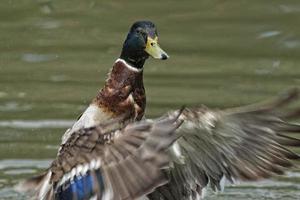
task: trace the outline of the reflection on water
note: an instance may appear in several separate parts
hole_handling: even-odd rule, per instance
[[[40,21],[36,23],[36,26],[43,29],[53,29],[58,28],[62,25],[61,24],[59,21],[51,20],[42,20],[44,21]]]
[[[274,31],[266,31],[259,34],[257,38],[260,39],[273,37],[281,34],[281,32],[276,30],[272,30]]]
[[[240,105],[268,98],[291,86],[299,86],[300,80],[299,56],[300,52],[300,28],[298,20],[300,16],[300,1],[230,1],[218,0],[164,1],[157,2],[149,1],[103,1],[93,0],[55,1],[49,0],[27,1],[10,0],[2,2],[0,6],[0,136],[0,199],[27,199],[13,190],[13,186],[23,179],[38,173],[47,167],[56,154],[61,136],[88,104],[103,83],[106,75],[113,62],[119,55],[124,37],[133,21],[147,18],[153,20],[158,26],[161,44],[171,57],[167,62],[148,60],[145,69],[145,85],[148,97],[147,117],[157,116],[170,109],[178,108],[184,105],[190,106],[205,104],[211,107],[224,107]],[[294,170],[281,177],[257,183],[244,183],[226,187],[225,192],[210,196],[208,200],[273,199],[300,199],[300,170]]]
[[[12,168],[18,168],[21,170],[23,170],[25,168],[29,168],[31,167],[43,169],[47,168],[49,165],[51,160],[40,160],[22,159],[7,159],[5,160],[1,160],[0,163],[0,170],[4,170]]]
[[[41,62],[45,62],[54,60],[58,58],[58,56],[56,55],[50,55],[52,54],[48,55],[36,54],[27,53],[22,55],[22,60],[26,62],[33,63],[38,62],[36,63]]]
[[[26,199],[26,195],[18,193],[15,189],[16,186],[17,188],[18,181],[23,179],[23,178],[27,176],[31,176],[34,174],[41,172],[41,170],[47,168],[51,162],[51,160],[40,160],[20,159],[11,159],[7,160],[1,160],[0,163],[0,174],[3,179],[0,179],[0,195],[1,199]]]
[[[27,111],[33,108],[32,107],[31,105],[20,105],[19,103],[15,102],[8,102],[3,105],[0,105],[0,111],[4,112],[8,112],[23,111]]]
[[[12,120],[8,121],[0,121],[0,127],[20,128],[34,129],[35,128],[67,128],[72,126],[74,122],[74,120],[35,120],[37,121],[29,120],[25,120],[27,121],[21,120]]]
[[[279,69],[280,65],[280,61],[274,61],[271,65],[267,66],[262,66],[257,68],[255,71],[257,75],[265,75],[274,73],[274,71]]]
[[[300,40],[298,39],[289,39],[285,41],[283,42],[285,43],[283,43],[285,47],[290,49],[299,48],[300,46]]]

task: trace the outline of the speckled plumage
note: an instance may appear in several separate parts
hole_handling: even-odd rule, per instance
[[[78,120],[73,126],[73,127],[67,130],[62,139],[62,143],[65,143],[72,133],[82,128],[85,128],[97,125],[100,123],[104,123],[118,117],[122,116],[123,122],[120,121],[120,123],[126,123],[138,120],[141,120],[144,115],[145,110],[146,106],[146,96],[144,87],[143,82],[143,70],[135,70],[128,64],[122,59],[118,59],[114,64],[110,72],[103,88],[99,92],[87,109],[83,113]]]
[[[118,116],[124,114],[128,115],[128,118],[135,120],[139,120],[143,117],[146,105],[146,98],[144,86],[143,81],[143,70],[134,70],[128,67],[129,66],[123,59],[118,59],[115,63],[103,88],[98,94],[96,98],[93,100],[93,104],[95,104],[104,109],[104,111],[114,116]]]
[[[216,110],[203,107],[171,111],[160,118],[152,120],[142,119],[145,111],[146,101],[143,79],[143,65],[149,54],[156,58],[163,59],[169,57],[160,48],[157,43],[157,33],[153,23],[142,21],[134,24],[124,43],[121,58],[116,61],[103,88],[74,125],[65,134],[56,158],[44,174],[25,181],[20,187],[24,189],[35,189],[37,199],[113,199],[130,200],[140,198],[154,200],[182,200],[199,199],[203,197],[203,189],[209,185],[214,191],[223,189],[222,183],[225,178],[231,182],[235,180],[254,181],[268,178],[275,174],[283,174],[285,169],[293,166],[292,161],[300,158],[297,154],[286,148],[290,146],[300,147],[300,140],[286,135],[286,133],[300,133],[300,125],[288,122],[292,118],[300,117],[299,107],[292,111],[288,109],[291,103],[299,97],[299,90],[291,90],[274,102],[224,110]]]

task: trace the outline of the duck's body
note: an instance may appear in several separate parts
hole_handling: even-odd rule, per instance
[[[120,58],[116,60],[105,84],[79,119],[65,134],[56,158],[44,174],[29,180],[22,184],[21,189],[29,188],[36,190],[38,199],[70,199],[83,200],[88,199],[111,200],[115,199],[126,200],[141,198],[153,200],[188,200],[201,198],[203,188],[210,185],[213,190],[221,190],[220,182],[224,177],[230,181],[237,180],[253,181],[267,178],[275,174],[283,174],[283,169],[293,166],[291,160],[300,159],[298,155],[289,150],[284,146],[300,146],[300,140],[283,135],[288,132],[300,132],[300,126],[287,122],[290,118],[300,116],[300,111],[290,112],[284,108],[299,96],[299,91],[294,91],[273,103],[220,111],[202,107],[198,108],[173,111],[159,119],[151,120],[143,120],[146,104],[146,99],[143,81],[143,67],[146,59],[150,56],[164,60],[169,57],[157,44],[157,32],[153,23],[143,21],[133,24],[124,43]]]
[[[103,88],[99,92],[90,105],[74,125],[73,127],[67,130],[63,137],[63,144],[73,132],[86,127],[94,126],[100,123],[104,123],[108,121],[121,116],[126,119],[127,122],[141,120],[144,115],[146,104],[146,98],[143,80],[143,67],[146,60],[150,55],[155,58],[164,60],[168,58],[168,56],[159,46],[157,42],[158,41],[156,28],[152,22],[148,21],[140,21],[133,24],[123,45],[121,54],[114,64],[110,72]]]
[[[143,69],[137,69],[131,66],[124,60],[119,58],[114,64],[110,72],[103,88],[99,92],[92,102],[88,107],[83,113],[75,124],[71,128],[67,130],[62,139],[63,143],[65,143],[72,133],[82,128],[86,128],[97,125],[101,123],[105,123],[116,118],[121,117],[124,121],[120,121],[121,124],[130,122],[138,120],[141,120],[144,115],[146,104],[146,98],[145,91],[143,83]]]
[[[34,183],[38,186],[37,197],[40,199],[50,199],[54,198],[67,199],[72,195],[72,191],[63,189],[65,183],[72,187],[80,187],[80,180],[76,179],[75,183],[70,185],[68,181],[75,178],[76,174],[89,171],[88,170],[99,168],[99,161],[96,157],[92,159],[90,155],[82,155],[89,158],[84,168],[83,168],[74,157],[68,164],[67,161],[75,151],[68,152],[69,147],[80,138],[80,132],[96,126],[102,124],[99,129],[93,130],[96,135],[101,138],[105,135],[115,135],[114,132],[128,124],[142,119],[144,115],[146,104],[146,98],[143,80],[143,67],[146,60],[150,55],[159,59],[168,59],[167,54],[161,49],[157,43],[157,35],[155,27],[153,23],[148,21],[142,21],[134,23],[124,43],[120,57],[115,61],[108,76],[104,86],[98,93],[91,103],[71,128],[66,131],[62,138],[62,143],[57,155],[59,159],[52,163],[51,170],[44,174],[27,182],[24,186],[28,186]],[[139,164],[138,168],[142,167],[150,173],[154,173],[152,177],[146,179],[155,181],[144,184],[149,188],[147,190],[153,189],[155,183],[159,185],[165,181],[158,167],[167,164],[166,159],[165,152],[157,152],[157,157],[164,156],[158,161],[156,165],[150,166],[142,166],[148,162],[139,156],[135,158],[138,162],[130,161],[131,165]],[[130,142],[130,135],[124,142],[124,151],[138,151],[125,142]],[[171,137],[165,139],[163,146],[167,147],[167,144],[175,139]],[[105,176],[98,171],[94,177],[96,182],[99,182],[98,176]],[[95,190],[89,188],[88,191],[92,190],[102,197],[104,191]],[[173,125],[163,128],[162,132],[168,132],[172,129]],[[106,136],[101,142],[93,145],[106,145]],[[147,136],[138,142],[142,144],[147,141]],[[158,124],[146,122],[147,126],[155,126]],[[81,199],[80,194],[76,192],[74,198]],[[99,156],[104,152],[93,149]],[[112,157],[108,156],[108,163],[112,162]],[[89,175],[86,179],[90,179],[93,177]],[[144,160],[142,163],[137,160]],[[133,140],[134,144],[138,141]],[[152,152],[157,151],[153,148]],[[79,156],[80,150],[76,156]],[[136,196],[132,194],[131,194],[128,196]],[[104,154],[103,158],[108,155]],[[102,186],[97,183],[98,187]],[[122,162],[118,165],[122,166]],[[95,186],[91,185],[88,187],[93,187]],[[115,123],[111,124],[112,120]],[[156,145],[159,145],[159,140]],[[76,169],[79,172],[75,173]]]
[[[111,71],[103,89],[99,93],[93,101],[92,105],[95,105],[104,110],[105,113],[114,117],[126,114],[128,115],[128,118],[135,120],[139,120],[143,117],[146,105],[146,98],[144,86],[143,81],[143,69],[137,69],[129,65],[125,60],[121,59],[117,59]]]

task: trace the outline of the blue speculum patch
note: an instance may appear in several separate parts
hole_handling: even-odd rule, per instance
[[[104,188],[104,184],[102,174],[100,169],[93,171],[95,172],[94,176],[89,170],[84,176],[76,176],[71,180],[67,181],[63,184],[58,187],[55,192],[55,199],[64,200],[68,200],[72,199],[83,200],[88,199],[94,195],[96,190],[95,187],[101,187],[97,189],[102,195]]]

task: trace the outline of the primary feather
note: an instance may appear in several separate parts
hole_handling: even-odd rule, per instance
[[[174,131],[180,125],[180,121],[176,121],[179,115],[165,120],[143,121],[130,124],[124,128],[116,129],[112,129],[114,123],[81,129],[76,132],[62,145],[57,157],[53,162],[47,172],[37,179],[30,179],[22,184],[26,187],[37,190],[35,198],[40,199],[88,199],[94,196],[98,199],[133,199],[151,192],[154,188],[167,182],[167,179],[162,170],[168,166],[170,159],[167,153],[167,149],[177,137]]]
[[[212,110],[205,107],[184,110],[179,118],[185,122],[176,131],[181,137],[176,141],[177,148],[170,148],[173,160],[171,166],[168,172],[170,182],[166,185],[159,188],[153,193],[149,195],[149,199],[195,199],[203,195],[202,189],[209,185],[214,190],[221,190],[220,183],[223,177],[232,182],[236,180],[245,181],[254,181],[264,179],[276,174],[283,174],[285,169],[293,166],[292,160],[299,159],[299,156],[285,147],[294,146],[300,146],[300,140],[286,135],[286,133],[300,133],[300,125],[287,122],[288,119],[299,116],[299,112],[294,110],[289,112],[286,107],[293,101],[298,98],[298,90],[291,90],[273,102],[232,109],[222,110]],[[169,113],[169,116],[175,115],[176,111]]]
[[[300,128],[298,124],[287,122],[292,118],[298,117],[298,110],[289,111],[287,107],[298,98],[298,90],[293,90],[273,102],[225,110],[214,110],[204,107],[172,111],[157,120],[144,120],[140,122],[130,123],[123,128],[115,129],[115,122],[84,129],[74,132],[67,142],[62,145],[57,157],[51,166],[45,178],[37,178],[44,183],[39,185],[39,198],[44,199],[60,198],[66,196],[78,199],[95,196],[99,199],[132,199],[148,195],[147,199],[184,199],[200,199],[203,195],[203,188],[209,186],[214,190],[222,190],[221,181],[224,177],[232,182],[236,180],[245,181],[254,181],[268,178],[276,174],[283,174],[285,169],[293,166],[293,161],[300,157],[286,147],[293,146],[300,146],[300,140],[287,135],[287,133],[300,133]]]

